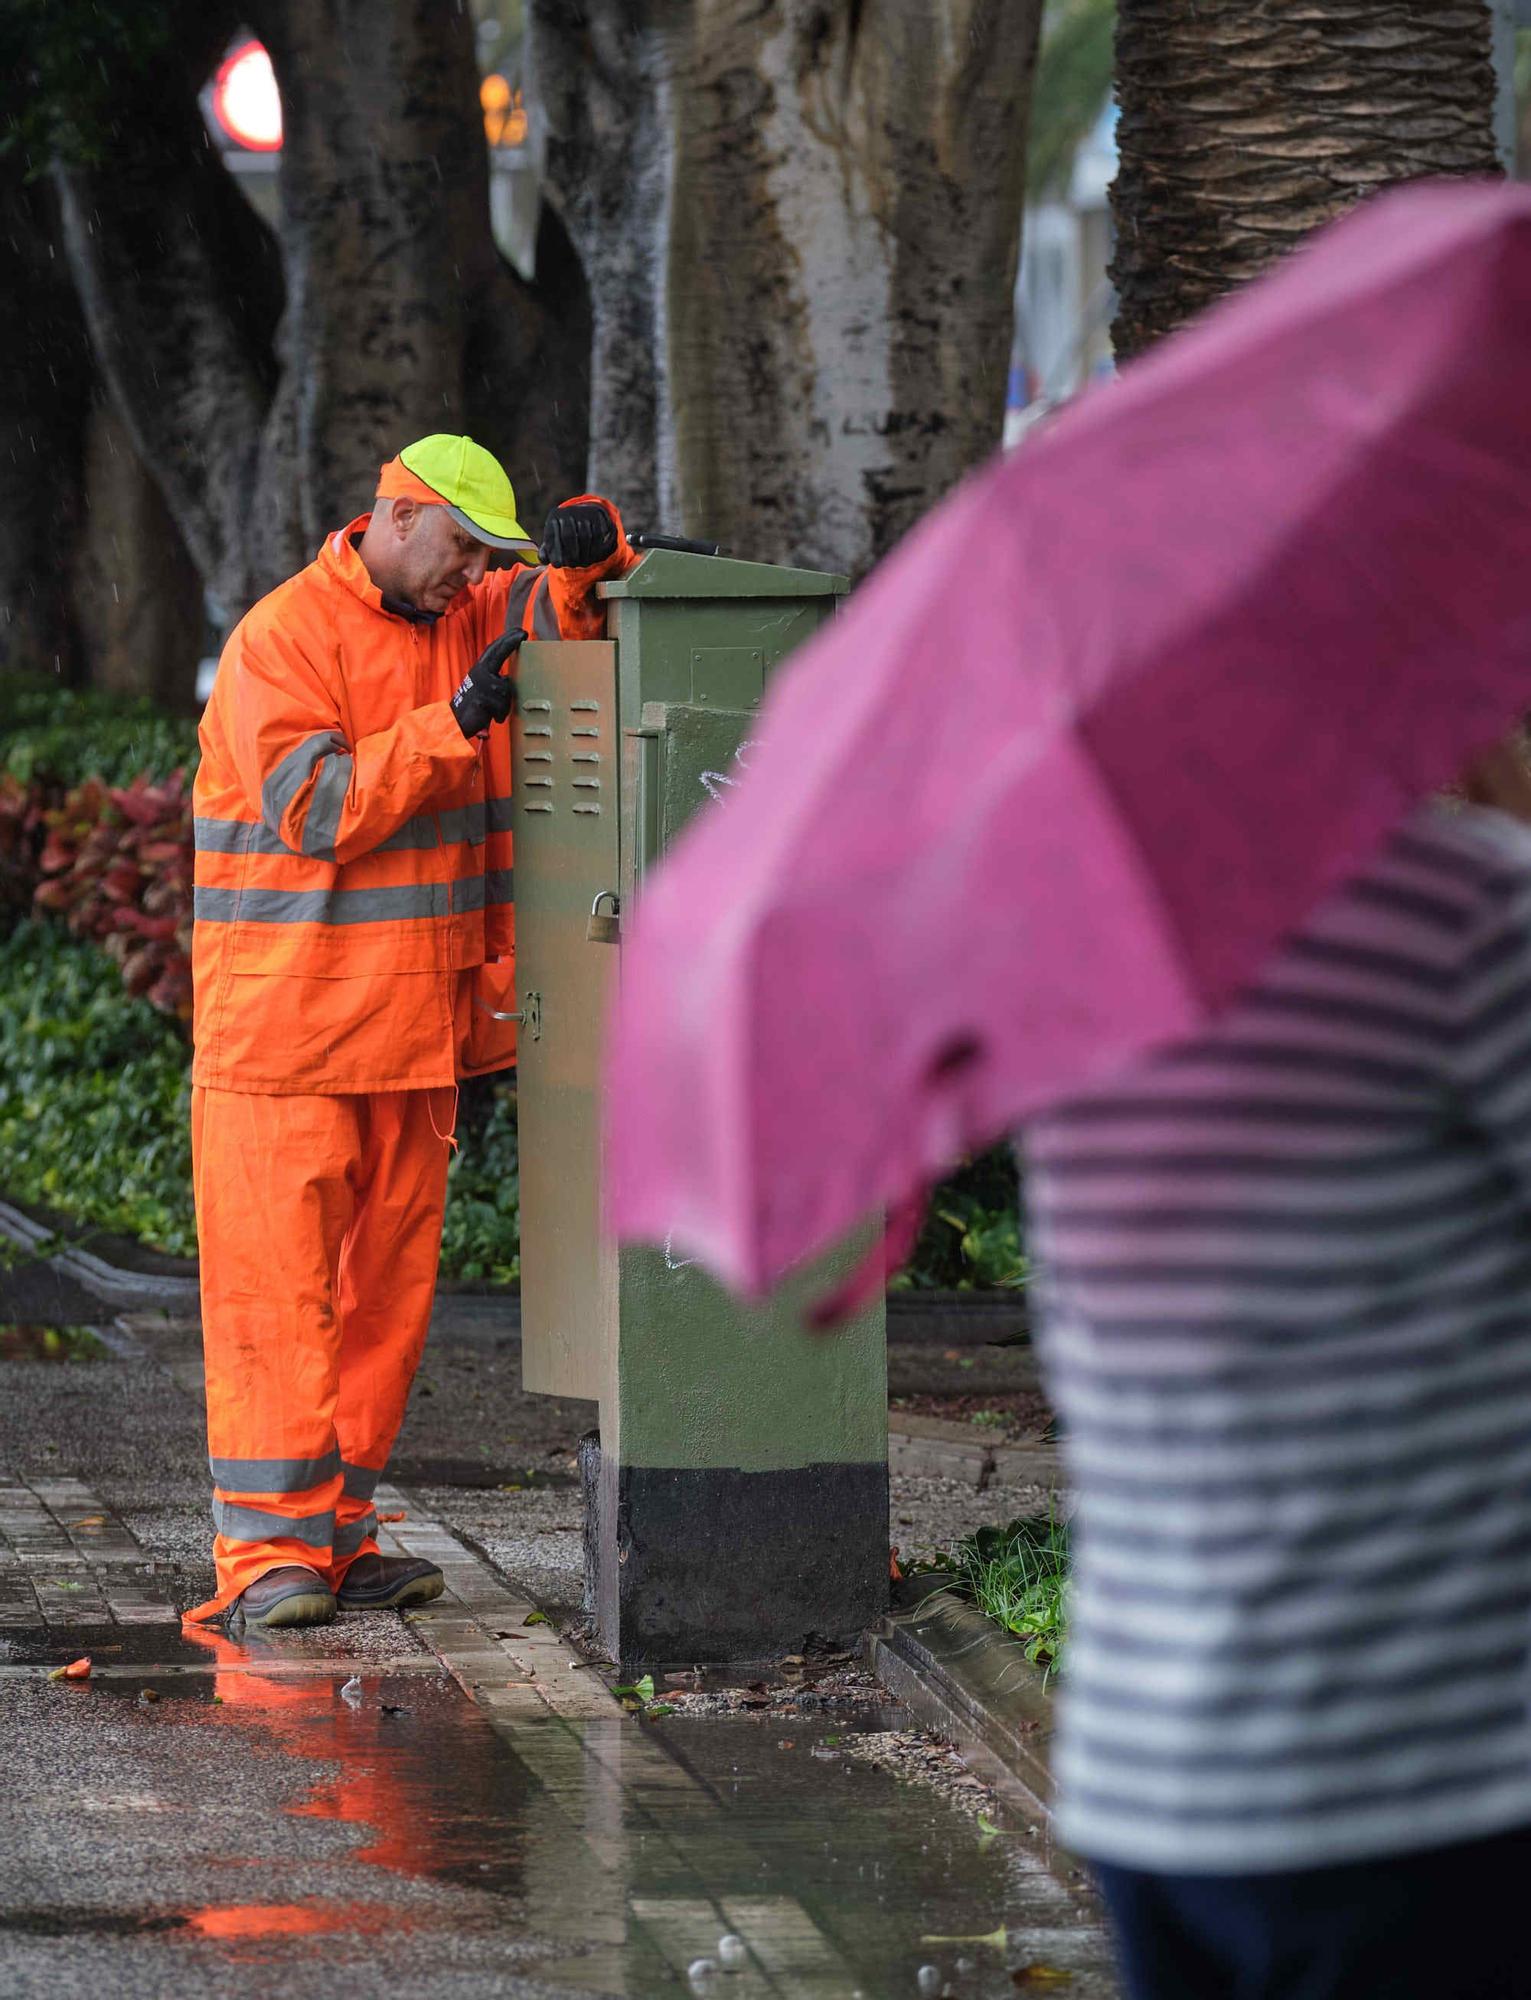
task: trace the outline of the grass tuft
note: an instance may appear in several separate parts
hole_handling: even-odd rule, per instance
[[[958,1545],[950,1560],[954,1588],[1022,1642],[1027,1659],[1052,1671],[1061,1671],[1067,1632],[1070,1562],[1068,1524],[1054,1517],[1019,1518],[1002,1527],[985,1527]]]

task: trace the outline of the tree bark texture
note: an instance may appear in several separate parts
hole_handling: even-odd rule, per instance
[[[197,13],[205,38],[141,124],[127,118],[106,164],[59,171],[70,261],[105,376],[226,623],[311,558],[326,532],[368,507],[379,465],[416,435],[470,428],[511,470],[536,469],[520,495],[532,508],[571,489],[583,454],[587,319],[580,290],[546,299],[517,279],[493,248],[471,15],[454,0],[253,0],[239,13],[270,50],[284,102],[279,228],[275,238],[248,207],[203,130],[194,92],[237,20]],[[566,289],[573,260],[560,267],[554,242],[548,265]]]
[[[1035,0],[862,0],[843,6],[800,0],[533,0],[535,77],[547,121],[548,166],[589,278],[596,331],[591,474],[640,523],[715,538],[739,556],[861,573],[1000,439],[1010,347],[1030,89],[1041,9]]]
[[[9,254],[8,282],[0,292],[0,338],[6,361],[0,372],[0,674],[53,672],[68,680],[76,679],[84,661],[68,586],[68,558],[79,532],[91,368],[81,315],[62,263],[53,254],[54,221],[48,189],[27,183],[16,155],[0,156],[0,236]]]
[[[205,637],[202,582],[154,480],[138,456],[124,424],[108,398],[98,394],[90,407],[84,462],[83,508],[70,576],[86,677],[93,686],[148,696],[167,711],[187,713],[194,707],[196,668]]]
[[[1127,0],[1119,0],[1116,48],[1120,170],[1111,195],[1117,243],[1112,272],[1120,301],[1113,331],[1118,358],[1130,357],[1266,267],[1310,232],[1385,185],[1426,176],[1496,174],[1491,23],[1485,0]]]

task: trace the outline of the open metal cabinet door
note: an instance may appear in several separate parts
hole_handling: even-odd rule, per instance
[[[598,896],[619,889],[619,780],[615,644],[562,641],[523,645],[518,670],[519,712],[512,725],[518,992],[523,1019],[519,1036],[518,1089],[524,1386],[541,1393],[598,1399],[615,1346],[615,1259],[601,1242],[599,1207],[599,1095],[601,1026],[617,956],[613,944],[591,940],[590,914]]]

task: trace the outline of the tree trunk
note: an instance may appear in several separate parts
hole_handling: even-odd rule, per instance
[[[661,247],[669,201],[668,43],[652,22],[650,0],[624,0],[573,11],[559,0],[534,0],[531,18],[537,111],[545,127],[546,163],[554,198],[583,266],[589,289],[592,329],[587,486],[618,501],[632,526],[661,526],[658,478],[660,345],[666,277]],[[665,0],[654,0],[662,19]]]
[[[0,674],[56,673],[68,681],[77,678],[84,661],[68,589],[68,558],[81,524],[85,434],[90,362],[79,309],[62,267],[52,254],[53,217],[47,189],[26,184],[21,161],[12,153],[0,156],[0,230],[10,250],[8,281],[0,293],[0,340],[6,359],[0,374]]]
[[[642,524],[715,537],[740,556],[861,573],[1000,439],[1010,349],[1029,98],[1041,5],[1032,0],[867,0],[837,8],[812,0],[641,0],[533,0],[535,75],[548,126],[548,168],[590,278],[595,323],[592,476]]]
[[[203,626],[201,582],[127,433],[106,407],[77,298],[56,247],[59,219],[47,182],[28,182],[15,152],[0,160],[0,214],[12,254],[12,281],[0,296],[8,364],[0,377],[0,674],[57,674],[62,680],[156,695],[170,705],[189,705]]]
[[[1491,22],[1484,0],[1196,0],[1120,0],[1116,44],[1120,169],[1111,197],[1118,244],[1112,270],[1120,304],[1113,330],[1118,358],[1128,358],[1267,266],[1308,233],[1384,185],[1425,176],[1496,173]]]
[[[196,665],[203,648],[205,625],[202,582],[156,484],[134,450],[131,437],[108,399],[99,395],[90,409],[84,460],[83,515],[69,578],[88,679],[93,686],[148,696],[167,711],[187,713],[195,706]]]
[[[580,471],[570,432],[583,441],[581,299],[551,246],[555,295],[548,301],[517,280],[493,249],[470,12],[414,0],[253,0],[241,13],[269,48],[283,96],[284,131],[277,238],[252,213],[204,134],[194,94],[232,22],[198,14],[206,33],[181,79],[157,79],[143,120],[126,115],[108,161],[60,171],[69,259],[108,383],[226,622],[310,558],[326,532],[368,507],[380,463],[416,435],[468,426],[512,471],[534,464],[542,489],[521,493],[531,506],[570,490]]]

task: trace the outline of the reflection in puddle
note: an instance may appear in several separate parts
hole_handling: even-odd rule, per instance
[[[130,1753],[238,1775],[233,1809],[216,1781],[179,1794],[191,1855],[157,1916],[110,1919],[140,1962],[142,1990],[171,1991],[258,1964],[281,1967],[296,1993],[356,1990],[357,1966],[387,1965],[389,1979],[413,1990],[444,1951],[469,1954],[490,1992],[526,1976],[542,1991],[641,1997],[686,1990],[686,1968],[737,1936],[745,1963],[709,1989],[730,2000],[773,1994],[913,1995],[920,1967],[935,1958],[960,2000],[1013,1994],[1009,1968],[1029,1958],[1073,1969],[1068,2000],[1104,1996],[1103,1954],[1067,1889],[1025,1859],[1019,1842],[982,1835],[969,1815],[841,1752],[843,1724],[819,1715],[785,1728],[746,1717],[560,1720],[528,1692],[509,1689],[502,1731],[436,1670],[391,1673],[357,1662],[358,1700],[341,1699],[348,1669],[316,1662],[309,1673],[262,1671],[266,1651],[189,1629],[175,1650],[202,1658],[212,1671],[175,1676],[146,1663],[82,1695],[111,1705],[102,1743],[123,1738]],[[1004,1926],[1012,1947],[921,1945],[922,1935],[980,1940]],[[98,1773],[98,1805],[112,1783],[152,1785],[128,1767]],[[90,1929],[92,1912],[59,1915],[56,1937]],[[165,1699],[144,1708],[136,1695],[151,1684]]]
[[[315,1901],[301,1904],[242,1904],[203,1908],[190,1913],[180,1920],[190,1934],[229,1941],[309,1936],[342,1932],[366,1936],[397,1927],[397,1914],[386,1905],[331,1904]]]

